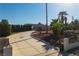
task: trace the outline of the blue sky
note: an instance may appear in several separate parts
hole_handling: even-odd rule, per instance
[[[36,23],[40,22],[44,24],[45,24],[45,4],[43,3],[31,3],[27,4],[29,3],[21,4],[13,4],[9,3],[11,4],[0,4],[0,21],[2,19],[6,19],[12,24],[22,24],[31,23],[35,24],[33,23],[38,24]],[[66,16],[68,17],[68,21],[69,23],[72,19],[71,18],[71,16],[75,16],[73,17],[79,19],[79,4],[67,4],[69,3],[65,4],[51,3],[53,4],[48,4],[48,19],[50,24],[51,20],[52,19],[57,18],[58,15],[57,14],[61,11],[68,11],[66,12],[70,15]]]

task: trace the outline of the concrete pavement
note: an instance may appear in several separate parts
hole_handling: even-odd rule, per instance
[[[31,33],[34,31],[26,31],[28,32],[23,32],[14,34],[9,36],[8,39],[9,37],[10,44],[11,44],[13,49],[12,50],[13,53],[11,54],[14,56],[44,56],[47,55],[45,56],[49,55],[53,56],[51,55],[56,56],[58,55],[58,51],[56,50],[51,46],[52,48],[47,51],[45,45],[46,47],[46,44],[31,37]]]

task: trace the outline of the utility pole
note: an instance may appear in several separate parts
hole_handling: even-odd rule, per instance
[[[48,34],[48,13],[47,6],[47,2],[46,4],[46,34]]]

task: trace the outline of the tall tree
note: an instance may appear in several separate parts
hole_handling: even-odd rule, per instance
[[[58,16],[58,20],[63,24],[65,23],[63,22],[67,23],[67,19],[66,15],[68,15],[66,11],[63,11],[59,12]]]

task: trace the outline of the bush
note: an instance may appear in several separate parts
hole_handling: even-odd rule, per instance
[[[2,21],[0,23],[0,36],[3,36],[1,37],[6,36],[7,36],[11,34],[11,27],[7,20],[6,19],[2,19]]]
[[[63,33],[64,29],[63,24],[62,23],[57,21],[56,19],[56,21],[54,20],[51,24],[51,25],[53,32],[55,35]]]

